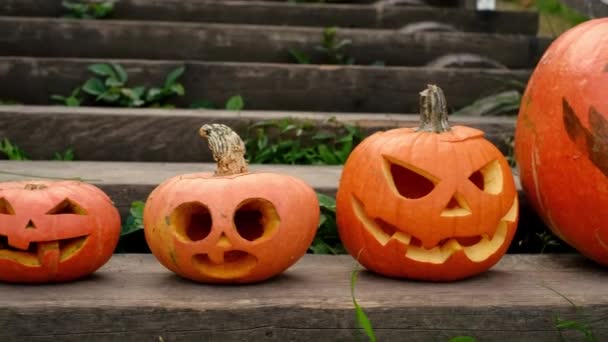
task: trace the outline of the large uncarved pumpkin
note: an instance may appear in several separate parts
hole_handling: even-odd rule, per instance
[[[515,150],[523,188],[532,205],[553,232],[583,254],[604,265],[608,265],[608,18],[587,21],[564,33],[548,48],[532,75],[522,100],[516,130]]]

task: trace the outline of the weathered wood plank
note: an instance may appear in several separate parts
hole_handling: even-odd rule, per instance
[[[151,255],[115,255],[110,262],[93,276],[77,282],[58,285],[26,286],[0,284],[0,338],[4,341],[158,341],[160,336],[165,341],[257,341],[261,340],[318,341],[351,341],[357,338],[355,315],[349,290],[350,274],[356,263],[350,256],[321,256],[307,255],[284,274],[264,283],[244,286],[219,286],[196,284],[177,277],[158,264]],[[445,341],[456,335],[470,335],[481,341],[556,341],[555,317],[578,319],[575,309],[553,289],[580,306],[599,342],[608,339],[608,273],[577,255],[507,255],[490,271],[480,276],[460,282],[441,284],[392,280],[364,271],[360,274],[356,290],[357,299],[368,315],[380,341],[403,341],[403,335],[410,341]],[[566,333],[568,341],[581,336],[574,333]]]
[[[12,161],[0,160],[0,182],[47,178],[56,179],[73,179],[77,178],[98,186],[110,196],[121,213],[123,218],[127,216],[132,202],[138,200],[146,200],[149,194],[158,184],[171,177],[183,174],[201,172],[208,172],[212,173],[215,169],[215,163],[183,163],[101,162],[76,161],[72,162],[54,161]],[[250,170],[259,172],[263,171],[285,173],[302,179],[317,191],[331,195],[335,194],[341,172],[341,166],[326,166],[262,165],[251,165]]]
[[[311,56],[319,55],[315,60],[323,60],[314,48],[322,41],[322,28],[302,28],[221,24],[172,23],[147,21],[113,21],[0,17],[0,32],[7,32],[0,36],[0,54],[10,56],[148,59],[161,60],[186,60],[285,63],[292,61],[288,49],[295,49]],[[450,53],[468,53],[485,57],[512,68],[529,68],[534,66],[551,40],[534,36],[447,32],[430,32],[415,34],[408,34],[386,30],[339,29],[338,39],[349,39],[354,43],[345,50],[359,64],[370,64],[376,61],[382,61],[388,65],[424,65],[430,61]]]
[[[175,100],[175,104],[187,107],[191,102],[205,98],[221,104],[233,95],[239,94],[244,97],[247,109],[357,112],[380,113],[413,113],[418,111],[418,93],[429,83],[436,83],[444,89],[450,108],[460,108],[482,97],[512,87],[511,82],[526,83],[531,71],[467,69],[462,70],[397,67],[319,66],[278,64],[120,60],[113,60],[125,66],[131,85],[161,85],[166,75],[175,68],[182,65],[186,67],[185,75],[180,79],[186,89],[186,95]],[[67,59],[12,57],[1,57],[0,62],[0,98],[9,99],[28,104],[47,104],[51,94],[68,94],[92,76],[86,66],[105,60],[93,59]]]
[[[0,160],[0,182],[7,181],[16,181],[45,178],[58,179],[77,179],[97,185],[110,196],[119,210],[124,220],[128,215],[132,201],[145,201],[150,193],[158,184],[171,177],[184,174],[200,172],[212,172],[216,169],[213,163],[120,162],[76,161],[69,162],[59,161],[12,161]],[[342,166],[304,165],[270,165],[252,164],[250,170],[257,172],[261,171],[284,173],[300,178],[317,191],[332,196],[336,193],[340,178]],[[520,209],[520,227],[529,227],[543,225],[534,212],[521,188],[519,178],[515,170],[514,178],[519,195]]]
[[[434,21],[448,24],[462,31],[507,33],[536,34],[538,27],[538,14],[533,12],[495,11],[475,11],[449,8],[396,6],[374,6],[354,4],[296,4],[284,2],[246,1],[188,0],[122,0],[116,3],[112,19],[205,22],[269,25],[364,27],[377,28],[399,28],[411,23],[425,21]],[[59,17],[64,14],[60,0],[3,0],[0,4],[0,15],[15,16]]]
[[[56,153],[72,147],[78,160],[185,162],[203,161],[208,162],[214,161],[205,143],[198,135],[198,128],[206,123],[223,123],[230,126],[245,139],[255,134],[250,126],[263,121],[290,118],[296,123],[313,122],[318,131],[336,132],[334,119],[341,123],[358,126],[366,136],[378,131],[401,127],[417,127],[420,115],[333,113],[279,112],[245,111],[236,112],[213,110],[147,109],[44,106],[0,106],[0,139],[7,138],[21,148],[33,159],[49,159]],[[511,147],[507,144],[515,129],[515,117],[479,117],[453,116],[451,120],[452,125],[466,125],[483,130],[489,140],[493,142],[507,155]]]

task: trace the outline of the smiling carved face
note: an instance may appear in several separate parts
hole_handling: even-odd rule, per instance
[[[71,181],[57,182],[38,181],[26,182],[0,183],[0,281],[31,283],[68,281],[87,275],[103,265],[110,257],[117,243],[120,230],[120,218],[118,212],[109,199],[103,192],[94,186],[79,182]]]
[[[442,133],[419,132],[409,128],[398,129],[376,134],[368,138],[355,149],[344,167],[337,198],[337,219],[340,236],[348,251],[368,269],[388,276],[443,281],[460,279],[485,271],[498,261],[505,252],[514,235],[518,213],[517,193],[508,163],[497,148],[483,138],[483,132],[471,128],[458,126]]]

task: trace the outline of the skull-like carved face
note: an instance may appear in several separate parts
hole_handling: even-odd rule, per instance
[[[144,220],[146,238],[152,251],[162,264],[171,270],[189,279],[206,282],[250,282],[259,281],[280,273],[300,258],[306,251],[314,236],[319,217],[319,209],[315,194],[305,183],[288,176],[264,173],[225,177],[213,177],[207,174],[186,175],[164,182],[151,194],[146,205]],[[177,200],[171,202],[166,200],[173,197]]]
[[[96,187],[78,182],[17,182],[0,184],[0,280],[14,282],[36,282],[67,281],[87,275],[103,265],[110,257],[117,243],[120,230],[120,219],[118,213],[107,196]]]
[[[374,135],[365,140],[351,155],[344,169],[337,199],[338,222],[340,235],[350,253],[372,270],[391,276],[435,280],[450,280],[466,277],[491,267],[506,250],[514,234],[517,218],[517,195],[509,166],[502,154],[476,130],[464,127],[455,127],[449,132],[439,134],[400,129]]]

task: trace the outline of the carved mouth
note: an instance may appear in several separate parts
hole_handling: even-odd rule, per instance
[[[45,242],[31,242],[26,250],[15,248],[8,244],[8,238],[0,234],[0,259],[7,259],[26,266],[37,267],[52,263],[63,262],[80,250],[86,243],[88,235],[78,237]]]
[[[193,255],[193,263],[202,274],[215,278],[222,279],[232,279],[242,277],[250,273],[253,268],[257,265],[258,261],[257,257],[247,252],[238,250],[231,250],[229,251],[219,252],[212,255],[206,253]]]
[[[455,237],[442,240],[439,244],[429,249],[422,247],[419,239],[412,235],[401,231],[397,231],[396,228],[380,219],[372,219],[366,215],[363,205],[360,201],[353,197],[352,202],[353,209],[355,214],[366,230],[371,233],[380,244],[384,246],[392,239],[396,240],[407,246],[405,257],[416,261],[433,263],[434,264],[442,264],[453,254],[458,251],[462,250],[467,257],[474,262],[480,262],[486,259],[497,251],[502,246],[506,239],[508,232],[508,223],[515,222],[517,217],[518,203],[517,198],[515,198],[513,205],[499,222],[494,234],[491,238],[485,234],[477,236],[465,237]]]

